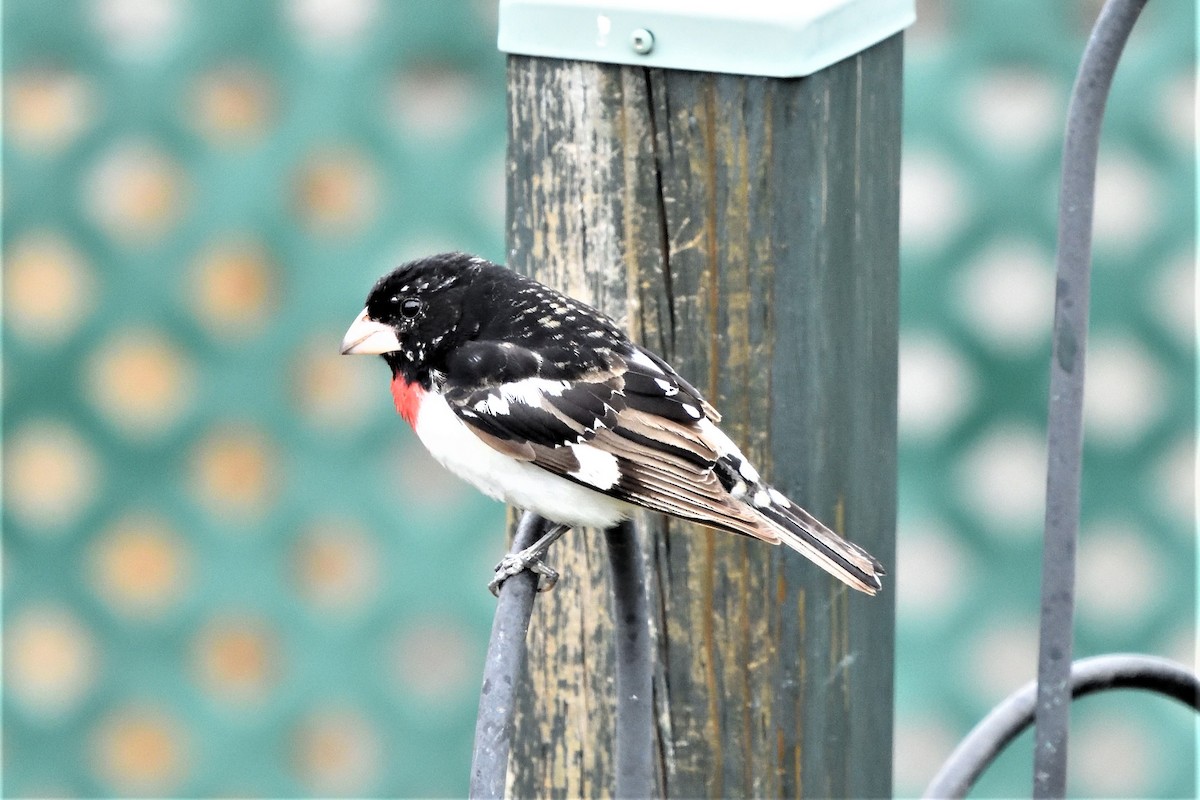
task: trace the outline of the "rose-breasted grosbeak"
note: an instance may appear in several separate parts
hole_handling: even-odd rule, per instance
[[[551,542],[572,526],[614,526],[640,507],[793,548],[852,587],[872,595],[881,588],[882,565],[859,546],[845,540],[764,481],[731,439],[717,427],[720,414],[661,358],[631,341],[609,317],[544,285],[481,258],[451,252],[410,262],[378,280],[342,342],[342,354],[380,354],[391,368],[394,405],[438,462],[491,497],[535,512],[558,525],[534,546],[501,562],[492,589],[508,575],[533,567],[552,582],[557,576],[537,560]]]

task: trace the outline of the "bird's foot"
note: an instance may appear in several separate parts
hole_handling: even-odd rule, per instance
[[[498,597],[501,585],[509,578],[527,570],[534,573],[538,576],[537,592],[543,592],[551,590],[560,578],[559,573],[548,566],[541,559],[540,554],[522,552],[516,553],[511,553],[507,555],[496,565],[494,576],[487,586],[492,594]]]
[[[561,524],[552,525],[534,544],[517,552],[507,554],[496,567],[494,577],[487,586],[494,596],[499,596],[500,586],[510,577],[526,570],[533,572],[538,576],[538,592],[549,591],[558,581],[560,575],[541,560],[550,546],[568,530],[569,526]]]

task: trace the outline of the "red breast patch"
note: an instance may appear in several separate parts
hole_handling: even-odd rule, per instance
[[[391,391],[396,409],[402,418],[411,426],[415,428],[421,402],[426,391],[418,383],[408,383],[398,374],[391,382]]]

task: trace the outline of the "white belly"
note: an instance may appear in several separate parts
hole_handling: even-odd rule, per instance
[[[577,527],[609,527],[632,516],[633,506],[553,474],[530,463],[516,460],[488,446],[471,432],[438,393],[431,392],[423,396],[415,427],[418,437],[437,461],[490,497],[539,514],[549,520]]]

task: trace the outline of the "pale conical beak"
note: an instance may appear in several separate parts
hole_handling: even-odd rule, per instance
[[[341,347],[341,354],[383,354],[400,350],[401,346],[393,329],[389,326],[369,318],[365,307],[354,321],[344,336]]]

